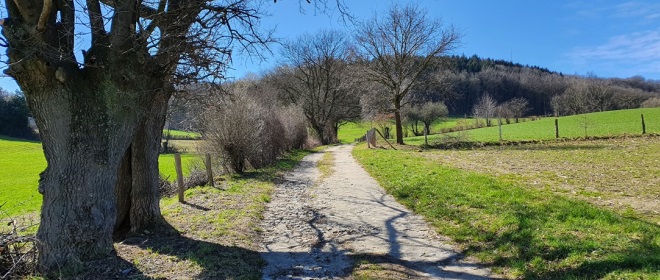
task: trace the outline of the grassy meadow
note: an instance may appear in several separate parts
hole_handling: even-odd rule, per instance
[[[170,137],[170,139],[187,140],[197,140],[201,138],[201,134],[196,132],[192,132],[176,130],[163,130],[163,138],[167,138],[166,137],[168,133]]]
[[[370,122],[348,122],[340,127],[338,134],[338,141],[343,144],[353,143],[356,138],[359,138],[365,135],[366,131],[372,127],[376,127],[378,126]],[[447,128],[452,128],[457,126],[474,124],[476,120],[469,118],[448,117],[437,121],[432,124],[430,129],[431,133],[440,133],[441,130]],[[391,133],[393,138],[395,124],[393,120],[389,122],[389,126],[392,130]],[[420,130],[422,129],[422,125],[420,123]]]
[[[7,215],[17,215],[37,211],[41,205],[41,196],[37,190],[39,175],[46,167],[46,162],[40,142],[9,138],[4,137],[0,137],[0,203],[2,212]],[[160,155],[159,164],[162,176],[173,182],[176,178],[176,173],[174,167],[174,159],[172,154]],[[194,166],[196,161],[198,161],[198,156],[191,154],[182,154],[182,161],[184,176],[190,172],[190,167]]]
[[[355,139],[361,137],[371,128],[371,124],[367,122],[349,122],[339,127],[338,136],[339,143],[346,144],[355,142]]]
[[[604,136],[626,134],[642,134],[641,114],[645,115],[646,133],[660,133],[660,108],[645,108],[643,109],[636,109],[601,112],[563,117],[558,118],[560,138],[573,138],[597,136]],[[555,118],[549,117],[538,120],[502,126],[503,140],[515,141],[526,140],[548,140],[555,139]],[[497,126],[489,127],[448,134],[455,136],[461,133],[468,141],[485,142],[499,142],[499,130]],[[424,136],[407,138],[403,141],[411,145],[420,145],[424,143]],[[429,143],[438,142],[444,135],[434,134],[429,136]]]
[[[622,144],[589,143],[582,146],[530,146],[510,151],[506,149],[471,150],[455,156],[456,151],[432,151],[367,149],[365,145],[359,145],[353,153],[365,168],[387,191],[412,210],[424,216],[441,234],[452,238],[464,252],[495,268],[495,271],[511,278],[540,279],[660,279],[660,227],[652,217],[630,210],[592,203],[593,194],[610,199],[631,197],[617,193],[626,189],[635,189],[630,193],[658,201],[657,190],[647,188],[659,175],[657,136],[641,144],[642,148],[631,147],[615,149]],[[645,173],[637,174],[616,173],[612,175],[633,184],[622,184],[610,189],[604,182],[597,191],[584,186],[590,176],[598,176],[609,163],[621,161],[614,169],[636,168],[638,163],[651,165]],[[576,173],[591,169],[591,165],[604,158],[609,158],[592,173],[583,177],[572,177]],[[551,174],[555,165],[576,169],[555,179]],[[501,170],[502,165],[528,158],[532,164],[523,161],[510,169],[508,173]],[[591,148],[598,152],[591,163],[586,162]],[[561,186],[558,181],[571,178],[573,186]],[[645,182],[635,182],[635,176],[648,177]],[[627,158],[617,158],[622,154],[636,153]],[[640,139],[629,138],[632,146]],[[652,155],[643,154],[655,150]]]
[[[41,196],[37,190],[39,175],[46,167],[46,163],[43,153],[42,147],[39,142],[0,137],[0,203],[2,212],[8,215],[21,214],[38,210],[41,204]]]

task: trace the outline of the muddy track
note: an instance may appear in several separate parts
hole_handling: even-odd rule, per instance
[[[436,234],[420,216],[414,214],[398,203],[380,187],[376,181],[363,169],[351,155],[352,146],[345,145],[329,148],[326,152],[334,153],[333,174],[319,181],[319,172],[316,163],[324,154],[318,153],[306,156],[296,169],[287,175],[277,187],[267,208],[261,227],[264,231],[262,256],[268,263],[263,272],[263,279],[335,279],[350,278],[357,267],[353,260],[357,258],[377,263],[386,269],[390,268],[399,271],[389,278],[444,279],[488,279],[491,275],[489,270],[467,261],[448,244],[447,239]]]

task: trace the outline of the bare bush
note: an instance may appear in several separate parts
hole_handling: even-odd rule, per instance
[[[660,107],[660,97],[652,97],[643,102],[642,103],[640,107],[643,108],[653,108]]]
[[[0,279],[20,279],[30,275],[35,275],[37,266],[37,248],[36,246],[37,240],[34,235],[24,234],[22,232],[26,231],[29,227],[20,226],[18,220],[9,218],[2,221],[4,223],[0,227]],[[30,221],[25,224],[32,224]],[[1,209],[0,213],[3,213]]]
[[[204,136],[207,141],[204,150],[220,157],[222,165],[226,172],[235,172],[240,173],[250,168],[261,168],[272,164],[285,152],[293,148],[299,148],[304,145],[307,135],[304,120],[300,115],[298,110],[294,108],[283,109],[260,102],[249,94],[249,88],[237,86],[232,89],[230,85],[229,90],[232,94],[219,98],[218,105],[211,108],[204,113]]]
[[[302,111],[299,107],[292,106],[288,106],[278,110],[278,116],[282,123],[288,137],[287,149],[300,149],[304,147],[308,137],[307,126],[305,121],[305,117]]]

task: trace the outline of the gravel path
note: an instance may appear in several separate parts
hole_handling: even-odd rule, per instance
[[[414,214],[398,203],[380,187],[376,181],[363,169],[351,155],[352,146],[335,146],[326,150],[334,155],[333,174],[319,182],[319,172],[315,164],[324,154],[318,153],[305,157],[297,168],[286,176],[282,183],[278,185],[265,213],[262,224],[264,245],[262,256],[267,262],[263,279],[337,279],[349,277],[355,266],[351,260],[351,256],[358,256],[401,267],[406,270],[406,276],[421,279],[488,279],[491,275],[489,270],[462,260],[462,256],[442,241],[447,239],[437,235],[420,216]]]

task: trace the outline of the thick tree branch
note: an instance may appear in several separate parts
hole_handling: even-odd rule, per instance
[[[153,19],[156,15],[161,14],[157,10],[143,4],[140,4],[139,7],[140,17],[142,18],[149,19]],[[118,5],[116,0],[100,0],[100,2],[106,5],[115,9],[117,9]]]
[[[52,4],[52,0],[44,0],[43,3],[43,7],[37,23],[37,27],[36,27],[39,32],[41,32],[45,31],[47,21],[51,12]]]
[[[117,46],[121,49],[123,48],[132,47],[133,43],[130,39],[135,32],[135,27],[136,21],[134,16],[137,11],[135,9],[136,0],[127,0],[122,2],[114,1],[114,13],[112,19],[110,41],[113,46]]]
[[[92,38],[92,42],[93,46],[102,36],[105,36],[105,29],[103,23],[103,19],[102,17],[100,4],[98,0],[87,0],[88,15],[91,24]]]
[[[29,1],[21,0],[13,0],[14,7],[19,11],[20,15],[24,21],[29,22],[35,22],[35,18],[37,13],[36,8],[33,2],[34,1],[28,0]]]
[[[64,6],[59,8],[61,12],[62,22],[64,29],[63,34],[60,35],[61,38],[64,38],[65,42],[65,50],[67,54],[73,57],[73,53],[75,32],[75,13],[74,0],[66,0]]]
[[[150,19],[152,20],[143,32],[143,38],[149,38],[158,26],[160,21],[160,19],[154,16]],[[167,2],[167,0],[160,0],[159,2],[158,9],[156,13],[157,15],[161,15],[164,13]]]

